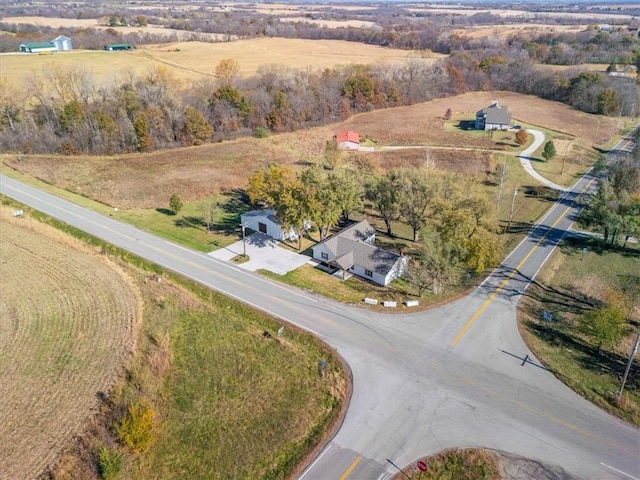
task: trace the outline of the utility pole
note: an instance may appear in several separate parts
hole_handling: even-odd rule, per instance
[[[640,341],[640,331],[639,329],[636,339],[635,343],[628,361],[625,371],[620,389],[617,394],[618,400],[622,395],[627,379],[633,360],[637,352]]]
[[[621,105],[620,111],[618,117],[616,121],[616,131],[617,131],[619,127],[619,123],[622,115],[623,109],[623,108]]]
[[[517,184],[514,190],[509,216],[508,223],[506,230],[506,232],[508,232],[510,228],[512,220],[513,213],[514,211],[515,201],[518,191],[518,187]]]
[[[561,176],[564,174],[565,166],[566,159],[570,148],[570,142],[567,146],[563,159],[561,171]]]
[[[243,251],[243,257],[246,257],[246,240],[245,235],[246,223],[242,222],[240,226],[241,226],[242,230]]]

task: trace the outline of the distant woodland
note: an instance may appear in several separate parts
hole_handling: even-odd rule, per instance
[[[616,116],[636,116],[640,110],[640,92],[636,76],[617,76],[575,69],[556,70],[539,67],[543,64],[569,65],[608,63],[610,72],[640,68],[640,38],[626,25],[599,27],[595,18],[592,26],[575,33],[523,31],[504,38],[496,36],[469,37],[459,33],[459,26],[499,24],[505,20],[490,14],[421,16],[394,4],[366,10],[349,10],[349,18],[374,23],[374,27],[325,28],[313,22],[291,22],[251,10],[220,11],[212,8],[110,12],[87,3],[83,8],[5,6],[4,15],[38,15],[97,19],[108,29],[61,29],[23,24],[0,23],[0,29],[15,35],[0,35],[0,51],[16,51],[21,42],[49,40],[62,33],[74,39],[74,48],[99,49],[106,43],[123,42],[139,45],[177,40],[145,33],[119,33],[119,26],[155,24],[191,32],[192,40],[203,40],[201,33],[223,33],[229,39],[267,36],[312,39],[337,39],[418,51],[443,53],[449,56],[430,66],[409,59],[403,66],[359,65],[328,69],[321,72],[294,71],[283,67],[265,66],[252,79],[237,76],[237,60],[230,58],[216,66],[216,78],[181,87],[162,67],[138,78],[131,76],[112,88],[99,88],[87,71],[50,69],[32,77],[22,89],[6,85],[0,91],[0,147],[3,151],[74,154],[78,153],[107,154],[152,150],[246,136],[288,131],[340,121],[355,113],[415,103],[479,90],[508,90],[562,102],[585,112]],[[313,13],[325,19],[342,19],[345,13],[327,6],[325,13]],[[24,108],[30,95],[36,96],[30,108]]]

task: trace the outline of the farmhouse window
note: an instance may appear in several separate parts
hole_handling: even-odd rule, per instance
[[[258,225],[258,229],[260,233],[262,233],[266,234],[267,232],[267,226],[265,223],[259,222]]]
[[[324,260],[328,260],[328,253],[324,252],[321,252],[321,258]]]
[[[365,269],[365,276],[370,277],[374,276],[373,275],[373,272],[370,270]]]

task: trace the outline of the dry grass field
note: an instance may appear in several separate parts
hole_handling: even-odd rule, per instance
[[[79,241],[73,241],[54,229],[25,217],[14,219],[9,208],[3,206],[0,210],[1,231],[0,248],[2,260],[0,264],[0,367],[2,378],[0,385],[0,439],[0,477],[8,479],[34,479],[55,460],[61,449],[81,430],[98,403],[98,392],[109,392],[132,350],[141,314],[139,293],[126,275],[102,256],[92,253]]]
[[[99,24],[97,19],[51,18],[53,17],[27,16],[22,17],[4,17],[1,22],[8,23],[20,23],[47,26],[54,28],[93,28],[101,30],[105,30],[112,27]],[[116,27],[118,32],[125,34],[137,32],[163,36],[168,38],[174,36],[181,40],[185,40],[192,36],[194,32],[167,28],[155,25],[149,25],[146,27],[133,26],[123,27]],[[200,37],[207,38],[214,40],[222,40],[224,36],[220,34],[198,33]]]
[[[585,30],[587,25],[571,25],[539,24],[527,23],[525,24],[513,24],[485,26],[475,26],[453,30],[456,34],[465,36],[471,38],[482,38],[491,37],[505,39],[516,34],[525,34],[558,33],[577,33]]]
[[[238,62],[240,75],[247,76],[255,74],[260,66],[275,64],[298,70],[302,69],[319,70],[340,65],[381,63],[402,64],[413,54],[409,51],[335,40],[313,40],[270,38],[260,38],[217,43],[195,42],[179,42],[142,46],[132,51],[118,52],[76,50],[68,52],[58,52],[53,55],[5,54],[0,57],[3,79],[19,85],[25,85],[25,79],[49,65],[75,66],[86,70],[99,84],[107,84],[130,73],[139,75],[163,65],[177,79],[190,82],[206,77],[213,77],[216,65],[223,59],[233,58]],[[433,54],[430,58],[416,58],[412,57],[413,61],[421,61],[428,65],[443,56]]]
[[[176,193],[187,202],[245,186],[247,178],[256,169],[273,162],[295,166],[320,159],[326,142],[339,130],[354,130],[376,142],[378,146],[391,145],[430,146],[428,152],[438,168],[482,172],[487,169],[490,156],[486,139],[469,137],[461,131],[445,130],[442,117],[449,107],[455,114],[475,112],[495,99],[508,106],[516,121],[544,127],[577,138],[576,143],[590,146],[597,130],[599,138],[613,138],[615,131],[615,119],[584,114],[565,105],[511,92],[475,92],[406,107],[382,110],[354,116],[343,123],[278,135],[263,139],[247,138],[226,142],[171,150],[148,154],[138,154],[110,157],[23,156],[20,163],[12,155],[2,158],[5,164],[47,182],[119,208],[165,208],[170,194]],[[367,154],[347,155],[344,161],[356,161],[382,169],[405,165],[417,165],[425,160],[425,149]]]
[[[506,20],[513,18],[542,18],[546,17],[550,19],[560,18],[573,19],[584,19],[585,22],[595,18],[605,21],[627,21],[633,18],[631,15],[610,13],[605,13],[591,12],[584,8],[579,12],[535,12],[524,10],[511,9],[485,8],[480,9],[467,5],[463,5],[458,7],[447,6],[442,8],[429,6],[425,7],[415,7],[406,10],[417,12],[427,12],[437,14],[451,14],[469,16],[475,15],[479,13],[487,13],[501,17]]]

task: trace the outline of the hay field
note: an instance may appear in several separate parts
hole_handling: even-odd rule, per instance
[[[8,207],[1,207],[0,214],[2,223],[0,277],[0,367],[3,376],[0,385],[0,471],[5,479],[36,479],[83,428],[84,424],[98,404],[97,392],[108,392],[133,348],[141,311],[139,295],[129,279],[116,267],[97,254],[88,252],[80,242],[67,239],[63,234],[28,218],[14,219]]]
[[[175,192],[185,201],[193,201],[236,188],[245,187],[248,176],[258,168],[271,163],[295,166],[301,162],[315,161],[321,158],[325,143],[338,131],[348,129],[376,141],[378,145],[430,146],[437,166],[454,170],[467,169],[480,170],[487,161],[485,152],[477,150],[488,147],[485,139],[473,138],[458,131],[445,130],[442,117],[449,107],[455,115],[463,113],[472,115],[495,99],[508,107],[516,121],[548,128],[577,138],[576,142],[589,147],[597,130],[599,138],[614,137],[616,119],[585,114],[560,103],[511,92],[475,92],[410,106],[381,110],[354,116],[345,122],[273,136],[265,139],[248,138],[213,144],[169,150],[148,154],[137,154],[109,157],[23,156],[19,163],[14,156],[4,156],[4,164],[55,185],[120,208],[151,208],[166,207],[170,195]],[[402,150],[371,155],[363,153],[357,155],[380,168],[415,164],[425,158],[424,150]]]
[[[178,79],[190,82],[206,77],[213,77],[216,66],[221,60],[231,58],[238,62],[241,76],[249,76],[255,74],[260,66],[275,64],[290,68],[317,71],[330,67],[353,64],[389,63],[398,65],[403,63],[412,55],[410,51],[336,40],[311,40],[272,38],[261,38],[218,43],[194,42],[179,42],[142,46],[136,50],[122,52],[82,51],[58,52],[52,55],[14,54],[3,54],[0,58],[3,79],[22,85],[29,76],[49,65],[77,66],[91,73],[98,83],[107,84],[129,72],[141,74],[162,65]],[[433,55],[432,58],[420,59],[428,65],[443,56]]]

